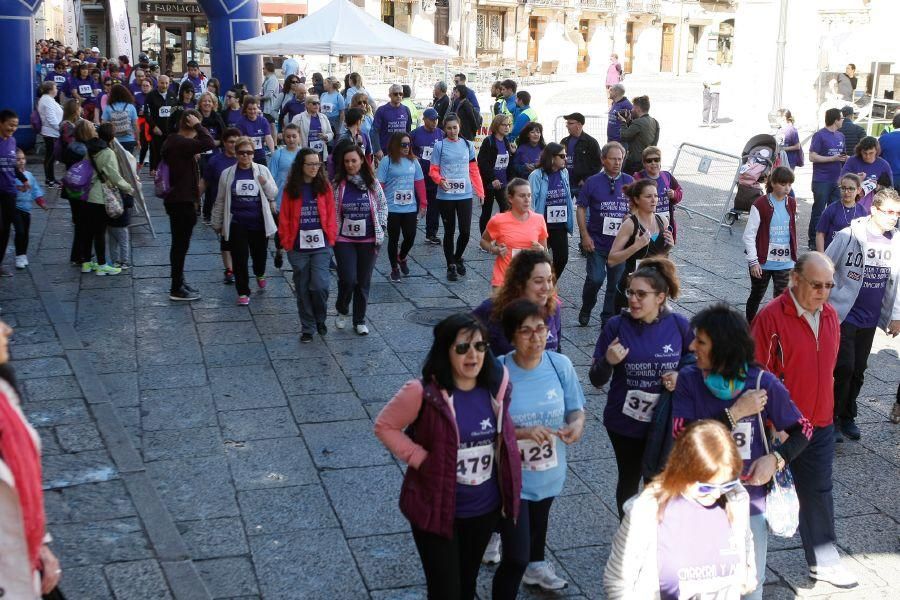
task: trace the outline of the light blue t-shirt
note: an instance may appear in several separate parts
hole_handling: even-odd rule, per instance
[[[31,172],[25,170],[24,174],[30,184],[30,188],[25,191],[17,191],[16,202],[16,209],[30,214],[34,201],[44,196],[44,191]]]
[[[475,159],[474,145],[462,138],[458,138],[455,142],[446,139],[436,142],[432,154],[431,163],[440,167],[442,175],[453,188],[445,191],[442,186],[438,186],[437,198],[441,200],[465,200],[473,198],[473,191],[469,175],[469,163]]]
[[[379,163],[376,176],[378,180],[383,183],[389,213],[407,213],[416,212],[417,208],[415,189],[415,181],[419,181],[424,179],[422,170],[418,160],[401,158],[399,163],[386,158]]]
[[[320,102],[321,112],[331,119],[337,118],[339,115],[341,110],[344,110],[346,106],[346,102],[339,92],[325,92],[320,95]]]
[[[774,196],[770,194],[769,199],[775,208],[771,219],[769,235],[770,245],[766,262],[762,265],[762,269],[770,271],[792,269],[794,265],[794,261],[790,259],[790,218],[786,208],[786,198],[781,201],[776,200]],[[786,260],[774,260],[780,258],[786,258]]]
[[[566,415],[574,411],[583,410],[584,396],[571,360],[564,355],[549,351],[545,351],[540,364],[532,370],[525,370],[518,366],[512,358],[515,351],[499,358],[508,369],[512,386],[512,399],[509,410],[511,419],[517,428],[542,425],[556,432],[566,424]],[[554,435],[557,466],[543,470],[531,470],[527,465],[537,465],[543,456],[548,454],[546,448],[527,451],[523,463],[521,499],[536,501],[557,496],[562,492],[566,475],[566,444]],[[524,450],[520,444],[520,453]]]
[[[300,149],[299,147],[293,151],[288,150],[287,147],[281,146],[276,149],[269,159],[268,166],[278,189],[276,200],[276,205],[279,211],[281,204],[284,187],[294,161]]]
[[[138,119],[137,111],[134,105],[130,103],[117,103],[109,104],[103,111],[101,117],[101,121],[112,121],[112,113],[114,110],[127,112],[130,124],[127,132],[121,133],[116,133],[116,138],[121,142],[135,142],[134,132],[136,123]]]

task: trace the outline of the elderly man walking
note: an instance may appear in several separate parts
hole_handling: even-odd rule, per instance
[[[799,529],[811,579],[825,581],[839,588],[852,588],[858,585],[855,576],[841,565],[836,545],[832,476],[834,453],[834,392],[832,376],[837,359],[840,342],[840,329],[838,313],[828,302],[834,283],[834,265],[829,257],[819,252],[809,252],[799,257],[791,273],[790,288],[758,313],[752,325],[757,361],[783,381],[797,407],[814,428],[807,448],[790,462],[800,506]]]

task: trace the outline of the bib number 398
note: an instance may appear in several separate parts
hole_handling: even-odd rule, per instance
[[[629,390],[626,395],[622,413],[638,421],[645,422],[650,422],[652,418],[654,410],[660,395],[657,393],[651,393],[638,390]]]
[[[543,471],[558,467],[558,458],[556,450],[556,437],[551,437],[550,440],[540,445],[529,439],[521,439],[517,441],[523,471]]]
[[[458,484],[472,486],[479,485],[490,479],[492,473],[494,450],[492,443],[479,446],[457,449],[457,474],[456,478]]]

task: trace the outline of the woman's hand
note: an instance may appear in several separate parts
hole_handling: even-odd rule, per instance
[[[777,469],[777,460],[773,454],[768,454],[755,460],[751,465],[746,478],[746,482],[751,485],[759,486],[768,483],[772,478]]]
[[[501,244],[495,243],[493,246],[494,250],[494,254],[498,256],[503,257],[507,254],[508,250],[507,246],[505,244]]]
[[[674,237],[671,231],[668,228],[662,233],[667,246],[674,246],[675,242]]]
[[[545,251],[545,247],[538,242],[533,242],[532,241],[530,250],[541,251]]]
[[[675,198],[675,194],[674,190],[670,189],[667,189],[666,195],[670,200]]]
[[[39,551],[39,558],[42,564],[41,594],[44,595],[48,594],[56,588],[60,580],[62,572],[59,561],[47,544],[43,544]]]
[[[613,366],[618,365],[627,356],[629,349],[624,347],[619,341],[619,337],[616,337],[607,349],[605,356],[607,363]]]
[[[661,379],[663,384],[664,388],[670,392],[674,391],[676,387],[677,379],[678,374],[677,371],[670,371],[663,374]]]
[[[568,445],[579,441],[583,435],[585,420],[583,411],[576,419],[562,427],[557,432],[557,434],[562,441]]]
[[[450,186],[447,180],[446,179],[442,179],[440,183],[441,188],[445,191],[449,191],[450,190]],[[377,155],[376,153],[376,157],[377,159]]]
[[[517,439],[529,439],[540,445],[550,441],[554,433],[548,428],[544,426],[538,425],[539,426],[528,427],[517,430]]]
[[[498,190],[500,189],[502,185],[500,181],[496,179],[492,181],[491,186],[492,184],[493,189]]]
[[[763,389],[756,389],[748,391],[741,395],[730,409],[733,418],[736,422],[748,416],[754,415],[760,412],[766,406],[767,400],[767,392]]]
[[[758,279],[762,277],[762,271],[761,266],[757,264],[758,265],[752,265],[749,269],[751,277]]]

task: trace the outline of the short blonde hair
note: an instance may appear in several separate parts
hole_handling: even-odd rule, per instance
[[[497,133],[499,127],[506,122],[512,123],[512,117],[508,114],[497,114],[493,119],[489,128],[490,133],[493,134]]]
[[[253,141],[250,137],[246,136],[240,136],[235,142],[235,151],[237,151],[241,146],[245,145],[249,145],[254,151],[256,150],[255,145]]]

